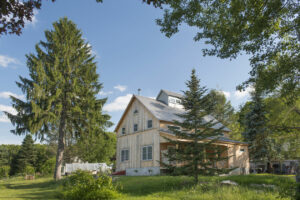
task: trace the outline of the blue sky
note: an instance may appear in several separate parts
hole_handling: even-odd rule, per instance
[[[104,4],[99,4],[92,0],[65,0],[52,3],[48,1],[43,1],[42,9],[36,12],[33,22],[27,22],[22,36],[8,35],[0,37],[0,144],[20,144],[24,136],[14,136],[9,131],[14,128],[1,111],[15,112],[12,108],[8,96],[13,95],[23,98],[21,90],[15,84],[19,76],[28,76],[25,54],[35,53],[34,48],[35,44],[44,39],[44,30],[52,28],[52,23],[62,17],[67,17],[76,23],[83,33],[83,37],[91,44],[93,52],[96,56],[98,67],[97,71],[100,75],[100,80],[104,87],[99,97],[108,97],[108,101],[104,108],[112,117],[110,121],[117,123],[132,94],[136,94],[138,88],[142,88],[141,95],[155,98],[161,88],[177,92],[185,89],[185,81],[189,78],[192,68],[195,68],[202,83],[210,89],[214,88],[224,92],[236,108],[248,99],[248,90],[244,92],[235,91],[236,86],[244,81],[249,77],[250,66],[247,56],[241,56],[234,60],[224,60],[214,57],[203,57],[201,50],[205,45],[201,42],[194,42],[195,29],[183,25],[179,33],[170,38],[165,37],[160,31],[154,20],[162,16],[163,11],[144,4],[139,0],[104,0]]]

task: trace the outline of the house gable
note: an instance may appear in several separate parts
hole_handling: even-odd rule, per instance
[[[135,97],[137,96],[133,96],[123,114],[120,120],[115,129],[115,131],[117,134],[117,136],[121,136],[135,133],[137,132],[146,131],[150,129],[157,128],[159,127],[159,122],[151,112]],[[149,120],[152,120],[152,127],[148,127]],[[126,134],[122,134],[122,129],[124,129]]]

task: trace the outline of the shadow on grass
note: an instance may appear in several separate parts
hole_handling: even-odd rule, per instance
[[[13,195],[13,197],[9,196],[5,197],[5,193],[1,195],[0,199],[58,199],[59,195],[59,191],[57,190],[59,186],[62,183],[52,180],[39,182],[33,181],[28,181],[30,180],[27,181],[7,183],[5,184],[4,185],[6,189],[16,191]]]

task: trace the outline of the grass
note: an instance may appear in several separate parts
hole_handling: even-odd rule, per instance
[[[5,180],[0,180],[0,200],[20,200],[39,199],[39,200],[43,199],[47,199],[52,200],[57,199],[58,193],[58,185],[51,177],[47,178],[39,178],[35,180],[26,180],[25,181],[23,177],[16,177],[18,178],[14,178]]]
[[[263,175],[229,176],[231,177],[199,177],[200,184],[195,185],[192,178],[184,176],[179,176],[175,177],[169,176],[128,177],[119,177],[115,182],[119,187],[119,191],[121,195],[120,199],[125,200],[136,200],[140,199],[147,200],[217,200],[273,200],[277,199],[286,200],[291,199],[288,197],[279,197],[280,188],[291,188],[291,186],[295,184],[294,176],[284,176],[263,174]],[[35,180],[25,180],[21,178],[12,178],[14,179],[0,180],[0,200],[5,199],[13,200],[16,199],[20,200],[24,199],[58,199],[60,188],[60,184],[53,181],[53,178],[39,178]],[[219,183],[223,180],[231,180],[237,182],[240,186],[224,186]],[[259,184],[276,185],[275,189],[253,186],[250,184]]]

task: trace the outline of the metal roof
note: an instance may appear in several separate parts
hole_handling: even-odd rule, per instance
[[[135,95],[135,96],[157,119],[164,121],[173,122],[174,120],[182,122],[182,118],[177,115],[179,114],[184,114],[185,110],[177,108],[171,107],[161,102],[151,98],[140,96]],[[204,123],[211,122],[209,121],[217,122],[217,121],[213,116],[209,115],[208,115],[204,117],[203,116]],[[222,127],[223,125],[220,123],[216,123],[212,128],[218,129]],[[226,127],[222,129],[225,131],[229,131],[231,130]]]
[[[184,95],[180,94],[166,90],[162,89],[159,93],[156,99],[159,97],[162,92],[166,93],[168,96],[177,97],[178,98],[182,98],[183,96]]]

